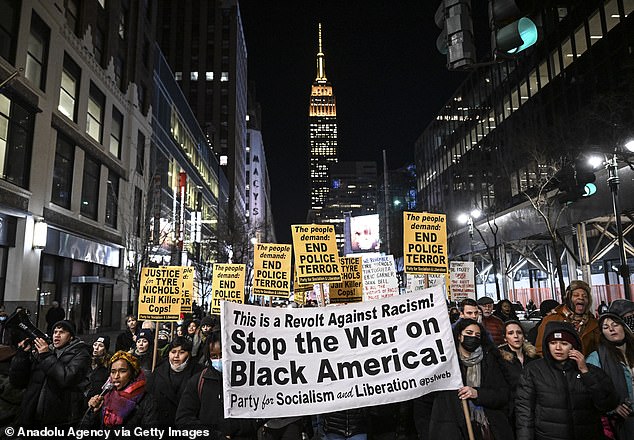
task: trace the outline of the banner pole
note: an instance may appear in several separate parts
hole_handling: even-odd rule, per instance
[[[153,348],[153,354],[152,367],[151,371],[153,372],[155,368],[157,359],[157,349],[158,339],[159,321],[155,321],[154,339]]]
[[[468,407],[467,400],[465,399],[466,400],[462,400],[462,407],[467,427],[468,434],[469,438],[469,440],[475,440],[473,429],[470,418],[469,408]]]

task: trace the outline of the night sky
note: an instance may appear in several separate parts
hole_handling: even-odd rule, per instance
[[[318,22],[322,23],[323,50],[326,62],[326,76],[333,86],[337,102],[339,160],[375,160],[382,170],[382,150],[387,149],[388,167],[396,168],[413,161],[414,142],[465,77],[465,73],[447,72],[444,57],[437,52],[435,42],[440,32],[433,19],[439,1],[425,0],[400,0],[396,1],[360,0],[309,1],[305,0],[241,0],[240,5],[248,54],[248,77],[256,83],[256,94],[262,108],[262,131],[271,183],[273,211],[278,242],[290,243],[290,224],[305,223],[309,202],[309,171],[308,106],[311,86],[316,74]]]

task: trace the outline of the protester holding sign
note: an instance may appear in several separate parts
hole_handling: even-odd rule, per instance
[[[155,370],[153,375],[148,381],[148,390],[157,399],[160,417],[160,424],[163,426],[174,426],[175,417],[179,402],[189,379],[194,376],[198,377],[202,368],[192,357],[192,345],[191,341],[184,337],[176,337],[168,346],[168,362],[162,362]]]
[[[468,439],[468,432],[462,408],[461,400],[467,400],[473,429],[478,439],[508,440],[513,438],[513,433],[506,414],[506,405],[508,401],[509,391],[500,367],[500,356],[483,327],[472,319],[461,319],[455,324],[454,335],[456,346],[459,356],[461,373],[464,386],[457,391],[442,391],[426,395],[414,401],[414,415],[419,438],[424,439]]]
[[[195,375],[189,379],[179,403],[175,419],[176,426],[189,429],[196,428],[209,429],[212,438],[228,438],[232,440],[255,439],[260,422],[256,419],[225,419],[223,413],[222,354],[221,336],[219,331],[212,331],[207,338],[208,359],[207,366],[201,373]]]

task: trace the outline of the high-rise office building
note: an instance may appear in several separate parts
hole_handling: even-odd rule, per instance
[[[329,188],[329,166],[338,162],[337,145],[337,130],[336,101],[331,83],[327,80],[325,70],[325,58],[322,48],[321,24],[319,24],[319,48],[317,56],[317,74],[311,89],[309,115],[310,133],[310,191],[311,203],[308,217],[310,221],[319,221],[320,213],[324,206]]]
[[[183,3],[179,0],[165,0],[158,3],[158,42],[178,82],[200,125],[210,138],[216,153],[229,181],[230,188],[229,197],[230,210],[234,213],[230,220],[245,218],[246,193],[247,97],[247,53],[239,8],[237,0],[208,0]]]

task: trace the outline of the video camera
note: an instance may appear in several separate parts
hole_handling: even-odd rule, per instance
[[[27,314],[23,309],[18,310],[8,317],[4,324],[5,329],[16,329],[20,335],[27,339],[32,343],[37,338],[43,338],[48,344],[52,344],[52,339],[47,334],[43,332],[34,325]]]

